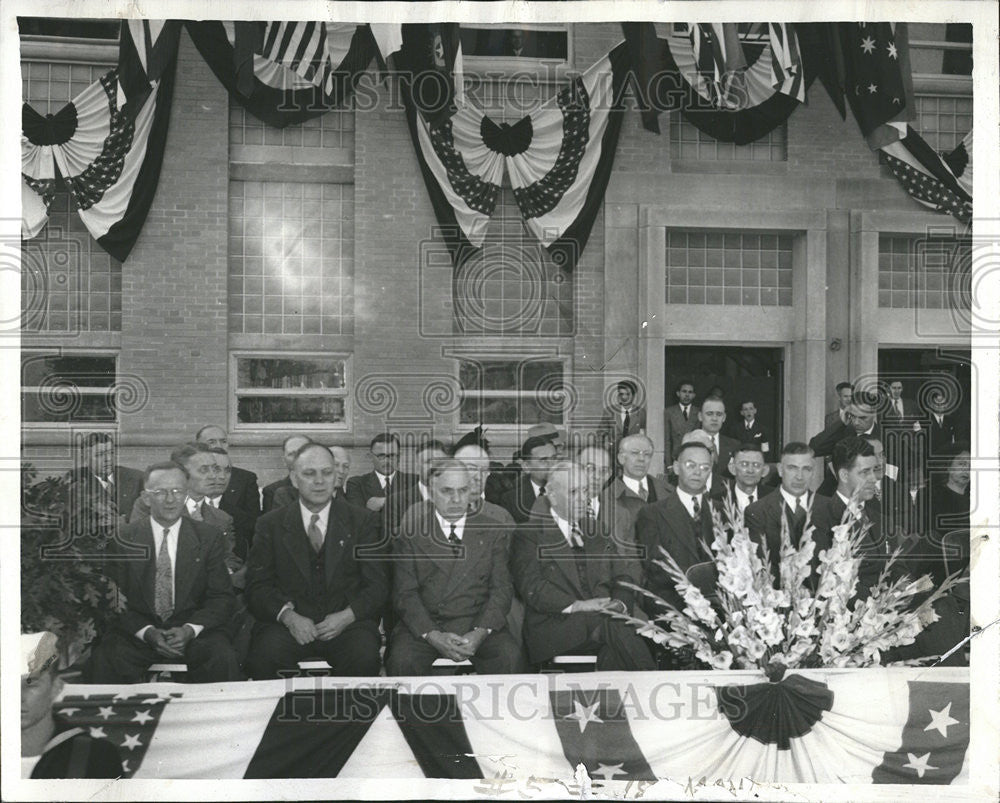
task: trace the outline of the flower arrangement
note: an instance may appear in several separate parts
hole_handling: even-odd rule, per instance
[[[36,483],[37,473],[30,464],[23,464],[21,475],[21,632],[50,631],[57,634],[63,667],[75,663],[111,615],[123,609],[124,600],[115,583],[102,572],[100,556],[113,534],[117,516],[112,506],[92,500],[86,516],[76,516],[71,519],[83,532],[71,532],[68,510],[73,501],[69,484],[61,478],[50,477]]]
[[[734,505],[727,498],[723,512],[730,526],[726,527],[718,510],[713,510],[713,542],[704,547],[718,573],[716,594],[708,596],[691,582],[665,548],[662,559],[653,561],[671,577],[685,605],[681,610],[640,586],[625,584],[654,601],[661,611],[648,621],[622,614],[612,614],[632,624],[640,634],[682,655],[715,669],[756,668],[780,675],[785,669],[819,667],[861,667],[879,664],[885,651],[912,643],[925,627],[938,619],[932,604],[963,580],[956,572],[935,589],[928,574],[916,580],[894,570],[901,550],[892,552],[867,597],[857,596],[862,545],[869,525],[861,525],[853,500],[839,525],[833,526],[831,548],[820,551],[816,565],[812,523],[808,517],[798,547],[793,546],[787,524],[783,519],[778,579],[774,578],[767,546],[755,544]]]

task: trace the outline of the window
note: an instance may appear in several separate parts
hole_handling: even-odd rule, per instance
[[[521,24],[516,27],[509,25],[462,25],[460,32],[463,59],[470,59],[474,62],[487,58],[493,63],[508,62],[513,67],[521,66],[527,60],[568,62],[570,55],[570,38],[565,25]]]
[[[354,185],[257,181],[230,181],[229,296],[229,328],[233,333],[298,335],[303,334],[353,334],[353,241]]]
[[[83,423],[115,425],[118,418],[117,356],[113,354],[73,354],[24,351],[21,358],[21,405],[22,423],[26,426],[46,426]]]
[[[879,234],[878,306],[882,308],[970,309],[971,258],[969,242],[950,236],[929,236]]]
[[[307,148],[343,148],[352,147],[354,143],[354,112],[353,108],[335,109],[301,123],[281,128],[269,126],[250,114],[236,102],[230,102],[230,144],[234,146],[287,146]]]
[[[968,23],[910,23],[908,27],[910,46],[910,59],[915,82],[924,76],[937,75],[971,76],[972,70],[972,25]]]
[[[740,306],[790,306],[792,302],[792,258],[793,238],[790,234],[736,232],[668,230],[666,234],[666,301],[671,304],[718,304]]]
[[[234,354],[232,363],[236,428],[252,429],[285,428],[289,425],[344,429],[348,424],[347,391],[349,384],[349,357],[345,355],[278,353]]]
[[[931,147],[940,152],[949,152],[957,146],[972,128],[973,100],[971,96],[922,95],[915,98],[918,117],[914,127]]]
[[[778,162],[787,160],[786,145],[786,125],[782,124],[757,141],[744,145],[720,141],[703,132],[678,114],[671,114],[670,119],[671,153],[673,159],[695,161]]]
[[[462,394],[460,425],[525,426],[546,422],[561,425],[564,420],[568,399],[565,383],[565,364],[559,360],[528,360],[461,360],[459,366],[459,380]]]

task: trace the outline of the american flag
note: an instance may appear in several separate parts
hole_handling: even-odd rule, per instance
[[[908,194],[924,206],[936,211],[950,214],[963,223],[970,222],[972,213],[972,197],[959,182],[943,158],[936,152],[910,127],[906,125],[904,137],[881,148],[888,166]]]
[[[268,23],[265,31],[262,54],[264,58],[287,68],[303,79],[322,89],[327,94],[333,93],[335,74],[342,71],[358,26],[354,24],[342,23],[278,21]]]

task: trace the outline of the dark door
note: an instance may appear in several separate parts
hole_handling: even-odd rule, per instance
[[[740,408],[743,401],[752,399],[757,409],[757,418],[764,428],[770,447],[769,462],[780,452],[782,444],[783,412],[783,348],[716,346],[667,346],[665,348],[665,397],[667,406],[676,403],[675,388],[680,381],[690,381],[694,383],[697,405],[714,390],[721,390],[726,407],[727,419],[723,431],[728,434],[737,435],[730,429],[741,423]]]

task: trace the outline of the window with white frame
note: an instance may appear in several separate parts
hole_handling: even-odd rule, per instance
[[[348,392],[350,385],[350,358],[348,354],[272,352],[232,353],[231,370],[235,409],[232,416],[236,429],[253,429],[286,428],[290,425],[328,429],[346,429],[349,423]]]
[[[480,24],[462,24],[460,34],[463,60],[474,69],[482,65],[519,70],[536,62],[571,63],[572,38],[566,25],[555,23],[505,23],[500,25]]]
[[[532,358],[474,359],[464,358],[459,362],[459,379],[461,390],[460,425],[482,424],[497,427],[529,426],[545,422],[562,425],[567,411],[566,368],[563,360],[547,358],[541,359]]]
[[[26,427],[48,427],[81,424],[114,426],[118,421],[118,397],[117,354],[104,352],[76,353],[24,350],[21,356],[21,406],[22,424]]]

